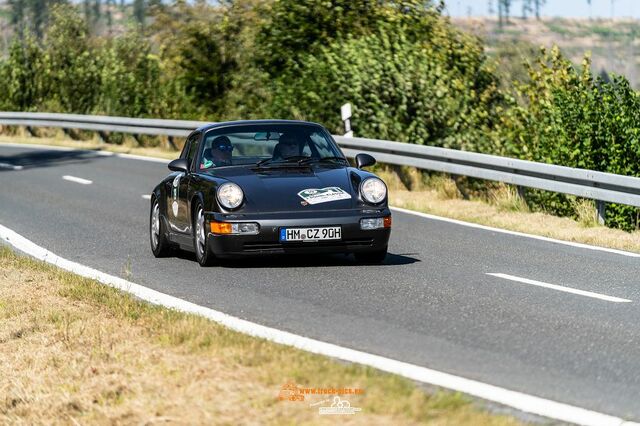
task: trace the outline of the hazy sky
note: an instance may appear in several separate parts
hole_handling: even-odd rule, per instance
[[[588,18],[591,13],[593,17],[611,18],[613,11],[613,16],[618,18],[623,17],[629,17],[640,18],[640,0],[591,0],[592,6],[589,7],[587,0],[547,0],[546,5],[542,8],[541,15],[545,16],[562,17],[583,17]],[[445,0],[449,14],[452,16],[467,16],[470,10],[472,16],[480,15],[484,16],[488,15],[489,3],[493,3],[494,10],[497,9],[497,0]],[[511,16],[522,16],[522,0],[512,0]]]

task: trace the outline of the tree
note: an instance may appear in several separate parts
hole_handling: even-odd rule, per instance
[[[33,23],[33,30],[37,38],[41,40],[43,33],[43,29],[46,19],[48,5],[46,0],[30,0],[29,2]]]
[[[112,33],[113,25],[113,21],[112,10],[114,6],[114,0],[107,0],[106,5],[106,19],[107,23],[108,33],[110,36]]]
[[[135,18],[139,25],[144,26],[145,22],[146,9],[146,5],[145,0],[134,0],[133,3],[133,14]]]
[[[160,87],[160,62],[158,57],[152,54],[150,42],[144,38],[140,31],[134,30],[115,38],[106,38],[106,43],[99,49],[101,58],[101,78],[99,95],[100,97],[96,107],[96,112],[108,115],[118,115],[132,117],[149,116],[162,112],[155,109],[160,102],[162,91]]]
[[[534,0],[534,8],[537,21],[538,20],[540,20],[540,12],[541,8],[545,5],[546,1],[547,0]]]
[[[532,4],[532,0],[522,0],[522,18],[526,20],[528,16],[528,14],[532,12],[533,11]]]
[[[8,2],[10,10],[10,22],[14,30],[20,39],[22,38],[24,33],[24,19],[26,11],[26,0],[9,0]]]
[[[152,22],[148,31],[154,34],[152,40],[164,64],[163,73],[176,90],[183,90],[183,98],[190,99],[191,106],[196,106],[199,110],[198,115],[216,115],[216,119],[228,109],[222,107],[234,77],[244,81],[250,80],[251,69],[244,68],[241,75],[236,74],[237,62],[240,58],[247,64],[256,56],[253,45],[243,45],[246,35],[242,25],[247,25],[252,29],[251,39],[260,26],[243,11],[258,16],[255,4],[248,5],[246,1],[235,1],[227,7],[213,6],[204,2],[194,2],[179,1],[171,5],[155,4],[151,9]],[[242,101],[248,103],[252,102],[252,96],[247,96],[248,90],[243,92]],[[231,10],[238,12],[240,16],[232,15]],[[239,12],[235,8],[242,8],[243,12]]]
[[[498,0],[499,27],[502,28],[504,25],[509,23],[510,10],[511,4],[511,0]]]
[[[92,10],[90,2],[90,0],[83,0],[83,10],[85,21],[88,24],[92,22]]]
[[[92,9],[92,19],[90,23],[88,23],[94,27],[97,26],[101,18],[101,0],[94,0],[93,6]]]
[[[0,109],[12,111],[26,111],[33,110],[43,101],[43,81],[45,77],[44,62],[44,52],[31,33],[27,31],[21,38],[15,37],[10,45],[8,57],[0,63]]]
[[[497,109],[501,102],[496,80],[487,66],[482,46],[477,39],[458,31],[437,13],[422,10],[422,19],[408,19],[399,13],[367,35],[353,36],[337,40],[315,52],[300,56],[298,64],[286,70],[272,81],[273,100],[268,105],[267,116],[306,119],[323,123],[333,130],[339,129],[341,125],[339,114],[340,105],[349,100],[356,106],[353,119],[354,131],[361,136],[484,152],[491,149],[488,134],[498,116]]]
[[[63,3],[67,0],[8,0],[9,10],[9,17],[10,23],[16,35],[21,39],[27,30],[34,34],[38,39],[42,39],[43,34],[49,19],[49,12],[52,6],[59,3]]]
[[[503,9],[505,14],[506,22],[509,23],[510,13],[511,4],[511,0],[500,0],[503,4]]]
[[[47,77],[46,86],[46,102],[45,109],[58,110],[62,112],[85,114],[91,113],[95,107],[100,89],[100,65],[98,61],[99,56],[92,45],[87,25],[77,9],[70,5],[57,5],[52,8],[51,24],[45,34],[45,69]]]
[[[278,0],[263,7],[263,14],[267,17],[268,25],[263,25],[256,38],[258,53],[262,53],[260,61],[266,71],[272,75],[276,75],[291,63],[299,63],[298,57],[311,51],[316,51],[334,41],[351,36],[369,34],[383,22],[389,19],[397,19],[404,14],[407,18],[420,19],[423,13],[430,10],[441,11],[444,7],[444,1],[426,0],[362,0],[358,1],[348,0]]]

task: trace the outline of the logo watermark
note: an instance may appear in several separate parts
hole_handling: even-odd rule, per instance
[[[340,396],[335,396],[332,402],[330,407],[319,407],[319,415],[352,415],[356,413],[361,411],[363,409],[356,407],[352,407],[349,401],[345,399],[341,399]]]
[[[344,398],[346,395],[357,396],[364,394],[364,389],[358,388],[336,388],[332,387],[324,388],[310,388],[300,387],[292,381],[290,381],[282,385],[277,398],[281,401],[300,402],[304,402],[308,397],[333,395],[332,397],[319,401],[310,403],[309,406],[314,407],[319,406],[318,411],[320,415],[352,415],[363,410],[357,407],[352,407],[350,401]]]

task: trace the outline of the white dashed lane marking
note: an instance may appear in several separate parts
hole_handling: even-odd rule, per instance
[[[72,182],[79,183],[77,184],[89,185],[93,183],[91,180],[89,180],[81,178],[68,175],[66,175],[61,178],[63,179]]]

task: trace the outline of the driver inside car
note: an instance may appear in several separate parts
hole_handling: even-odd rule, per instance
[[[212,167],[227,166],[232,164],[231,159],[233,148],[230,139],[226,136],[219,136],[212,141],[211,147],[204,150],[203,153],[202,163],[200,165],[200,169],[204,169]]]
[[[284,133],[280,136],[278,144],[274,148],[273,155],[273,159],[276,160],[286,159],[290,157],[295,157],[300,156],[300,145],[294,135],[289,133]]]

